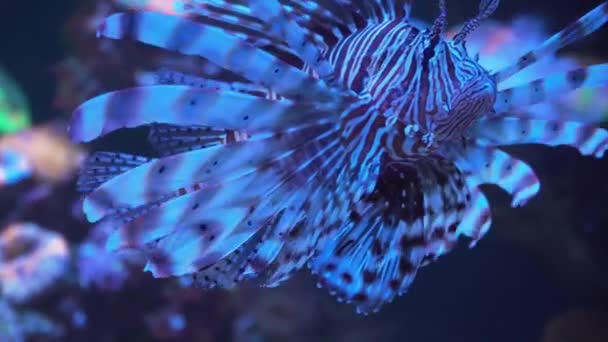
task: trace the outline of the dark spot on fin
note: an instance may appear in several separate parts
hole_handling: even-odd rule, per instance
[[[579,88],[584,82],[587,78],[588,77],[587,72],[587,68],[579,68],[568,72],[567,77],[567,79],[570,84],[572,88]]]

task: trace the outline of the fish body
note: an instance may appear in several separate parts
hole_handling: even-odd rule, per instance
[[[501,89],[500,84],[536,60],[600,28],[608,19],[606,2],[511,65],[491,73],[466,52],[465,39],[498,7],[498,0],[481,0],[478,13],[450,41],[443,38],[447,17],[445,0],[439,1],[441,13],[430,28],[418,29],[408,22],[413,1],[266,0],[236,1],[187,1],[188,18],[149,11],[112,14],[104,20],[97,35],[112,39],[128,38],[171,51],[201,58],[201,63],[214,64],[221,72],[203,77],[185,75],[170,70],[159,71],[158,83],[110,92],[86,101],[74,113],[69,127],[72,139],[84,143],[121,128],[150,126],[149,141],[158,149],[158,156],[146,157],[116,152],[97,152],[86,161],[78,187],[87,193],[82,206],[89,220],[110,228],[106,243],[107,251],[138,250],[148,258],[145,269],[157,277],[191,276],[200,287],[232,287],[245,280],[254,279],[262,286],[275,287],[307,264],[325,288],[341,300],[353,303],[361,313],[373,312],[407,290],[419,269],[454,248],[459,236],[469,236],[473,247],[491,227],[490,205],[478,186],[494,183],[513,196],[512,206],[522,206],[540,190],[540,182],[530,166],[502,151],[499,146],[518,144],[570,145],[586,155],[602,157],[608,145],[608,132],[589,124],[529,117],[515,110],[555,98],[572,89],[605,85],[606,63],[560,72],[522,85]]]

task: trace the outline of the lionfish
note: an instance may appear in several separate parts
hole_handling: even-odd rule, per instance
[[[608,63],[553,74],[521,86],[499,90],[500,83],[538,60],[599,29],[608,19],[607,1],[508,66],[493,73],[483,68],[466,50],[467,36],[497,9],[499,0],[481,0],[478,13],[449,41],[443,35],[447,23],[446,0],[438,0],[440,14],[426,30],[409,23],[413,0],[180,0],[182,16],[143,10],[109,15],[100,26],[97,36],[135,41],[200,59],[217,67],[220,72],[199,77],[165,69],[158,71],[157,83],[110,92],[88,100],[75,110],[69,130],[75,142],[87,142],[122,128],[149,126],[149,140],[159,153],[153,158],[119,152],[96,152],[86,162],[79,181],[80,190],[87,192],[82,205],[88,220],[111,227],[105,246],[110,251],[137,251],[146,256],[146,269],[156,277],[187,276],[202,288],[231,288],[245,280],[254,279],[260,286],[275,287],[306,265],[338,300],[354,304],[359,313],[376,312],[385,303],[406,292],[418,270],[454,248],[460,236],[470,238],[472,247],[492,225],[489,203],[479,186],[495,183],[513,197],[512,206],[521,206],[539,192],[540,182],[530,166],[499,149],[503,146],[521,144],[567,145],[600,159],[608,146],[608,131],[580,122],[541,119],[526,115],[524,107],[558,97],[573,89],[607,84]]]

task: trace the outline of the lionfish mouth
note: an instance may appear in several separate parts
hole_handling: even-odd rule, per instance
[[[544,119],[525,114],[527,106],[553,100],[576,88],[604,86],[608,80],[608,65],[602,64],[557,73],[517,87],[496,91],[498,85],[536,61],[597,30],[608,20],[607,1],[511,64],[489,76],[467,53],[463,42],[497,8],[499,0],[481,0],[478,15],[465,23],[445,49],[427,49],[427,41],[440,45],[447,20],[444,1],[439,1],[441,14],[427,32],[414,28],[409,21],[413,0],[380,1],[308,0],[248,0],[245,4],[228,1],[183,0],[182,12],[169,14],[144,9],[108,16],[98,30],[100,38],[128,39],[200,59],[196,76],[165,69],[158,71],[156,83],[107,93],[86,101],[74,113],[69,129],[72,139],[83,143],[122,128],[149,126],[149,141],[158,153],[147,157],[117,152],[95,152],[86,162],[77,186],[86,194],[83,207],[89,220],[108,228],[107,251],[139,250],[149,259],[145,268],[158,277],[191,276],[200,287],[234,287],[243,280],[256,278],[262,286],[277,286],[306,265],[341,300],[353,303],[361,313],[373,312],[407,291],[419,268],[451,250],[462,235],[471,238],[473,246],[491,228],[490,206],[479,186],[494,183],[513,196],[513,206],[523,205],[539,191],[540,183],[531,167],[497,147],[518,144],[569,145],[586,155],[602,157],[608,145],[607,131],[585,123]],[[443,116],[433,117],[429,114],[447,102],[449,108]],[[401,84],[397,92],[391,92],[390,84]]]

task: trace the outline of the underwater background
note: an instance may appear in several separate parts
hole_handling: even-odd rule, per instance
[[[404,341],[417,342],[462,341],[504,341],[541,342],[608,341],[608,178],[608,159],[583,158],[574,149],[525,146],[507,149],[532,164],[542,182],[542,191],[523,208],[511,208],[506,194],[492,187],[484,188],[493,205],[493,228],[473,250],[462,245],[436,263],[422,270],[406,295],[385,306],[379,313],[363,317],[315,287],[315,279],[303,271],[279,288],[265,289],[243,286],[231,291],[191,289],[182,279],[154,279],[134,262],[116,262],[95,244],[96,233],[82,216],[76,185],[77,171],[88,150],[128,144],[133,153],[146,148],[133,143],[138,132],[121,133],[85,147],[72,145],[65,134],[66,123],[73,110],[86,99],[146,77],[146,68],[163,57],[134,45],[95,39],[95,26],[105,15],[121,9],[130,1],[92,0],[0,1],[0,140],[0,217],[0,341]],[[503,0],[494,17],[474,34],[468,48],[480,50],[488,65],[516,57],[597,5],[598,1]],[[569,114],[586,121],[600,122],[604,128],[608,120],[608,87],[579,92],[536,110],[559,116]],[[544,67],[574,63],[586,64],[608,60],[608,27],[560,51],[560,59],[549,61]],[[464,21],[476,9],[477,1],[448,1],[450,27]],[[430,23],[436,14],[435,1],[418,1],[413,16]],[[9,261],[25,255],[22,269],[9,269]]]

